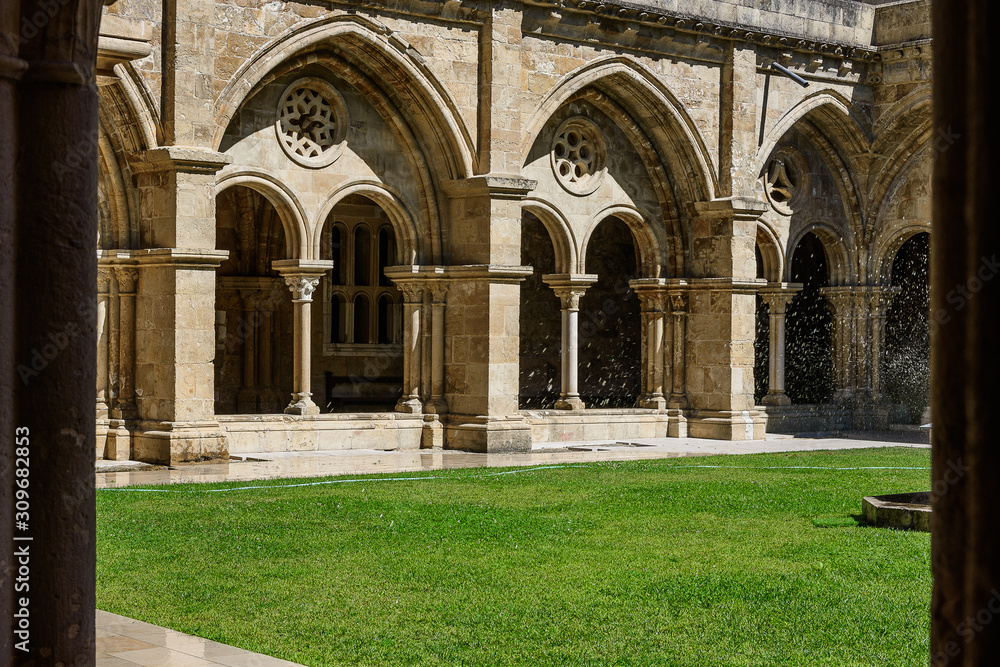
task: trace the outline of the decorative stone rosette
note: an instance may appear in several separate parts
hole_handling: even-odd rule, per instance
[[[603,136],[599,128],[589,119],[579,116],[568,119],[556,130],[550,151],[551,165],[557,180],[569,193],[582,196],[594,192],[600,185],[606,172],[606,148]]]
[[[275,127],[278,140],[286,154],[295,162],[308,168],[321,168],[332,164],[342,153],[345,143],[348,121],[346,105],[336,89],[328,81],[313,77],[300,79],[288,86],[280,96]]]

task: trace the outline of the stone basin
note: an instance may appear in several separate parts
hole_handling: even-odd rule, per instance
[[[862,512],[867,523],[874,526],[930,532],[930,525],[931,509],[929,492],[918,492],[864,497],[862,504]]]

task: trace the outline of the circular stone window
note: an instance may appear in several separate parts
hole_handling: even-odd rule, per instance
[[[276,130],[279,142],[289,157],[301,165],[312,168],[322,168],[334,162],[343,150],[347,126],[346,107],[338,92],[326,81],[316,78],[307,78],[299,80],[288,86],[282,94],[277,112]]]
[[[552,167],[557,179],[564,188],[572,194],[585,195],[592,193],[600,186],[604,176],[606,152],[602,134],[595,124],[581,116],[567,119],[556,131],[550,154]]]

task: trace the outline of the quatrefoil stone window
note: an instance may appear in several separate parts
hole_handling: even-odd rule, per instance
[[[551,150],[552,167],[558,180],[563,187],[573,194],[582,195],[590,194],[599,187],[604,174],[606,153],[602,134],[595,124],[582,117],[574,117],[564,122],[556,131]]]
[[[325,167],[337,159],[342,151],[347,129],[346,106],[337,91],[326,81],[316,78],[300,79],[287,87],[281,96],[277,113],[276,129],[279,141],[289,158],[304,166],[314,168]]]

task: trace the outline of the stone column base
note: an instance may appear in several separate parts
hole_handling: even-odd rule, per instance
[[[96,446],[95,449],[95,453],[96,459],[101,459],[105,458],[107,435],[108,437],[109,421],[106,416],[103,418],[99,417],[96,422],[95,439]]]
[[[139,461],[168,465],[185,462],[202,461],[216,459],[228,459],[229,453],[224,433],[216,420],[203,422],[141,422],[134,432],[132,458]]]
[[[311,394],[305,395],[296,394],[292,397],[296,399],[284,409],[284,414],[301,415],[315,415],[320,414],[320,409],[311,399]]]
[[[651,395],[649,396],[640,397],[635,407],[649,409],[662,410],[667,407],[667,400],[662,396]]]
[[[671,408],[667,410],[668,419],[667,430],[667,437],[684,438],[689,437],[688,428],[688,419],[683,409],[679,408]]]
[[[573,397],[561,398],[557,400],[554,407],[559,410],[584,410],[586,406],[582,400],[578,397]]]
[[[103,458],[107,460],[126,461],[132,459],[133,434],[126,424],[133,423],[120,419],[110,419],[107,423],[105,443],[103,450]]]
[[[769,393],[762,398],[762,404],[769,406],[786,406],[791,405],[791,399],[783,392],[779,393]]]
[[[767,420],[766,413],[757,410],[735,411],[721,411],[700,410],[689,412],[688,432],[690,437],[735,441],[752,440],[763,440],[765,437]]]
[[[445,439],[444,444],[445,448],[485,453],[522,452],[530,451],[532,442],[530,425],[519,416],[515,415],[505,418],[493,418],[478,416],[451,415],[445,425],[444,432]]]
[[[424,423],[421,438],[421,449],[432,449],[439,450],[444,448],[444,427],[442,423],[434,414],[424,416]]]

